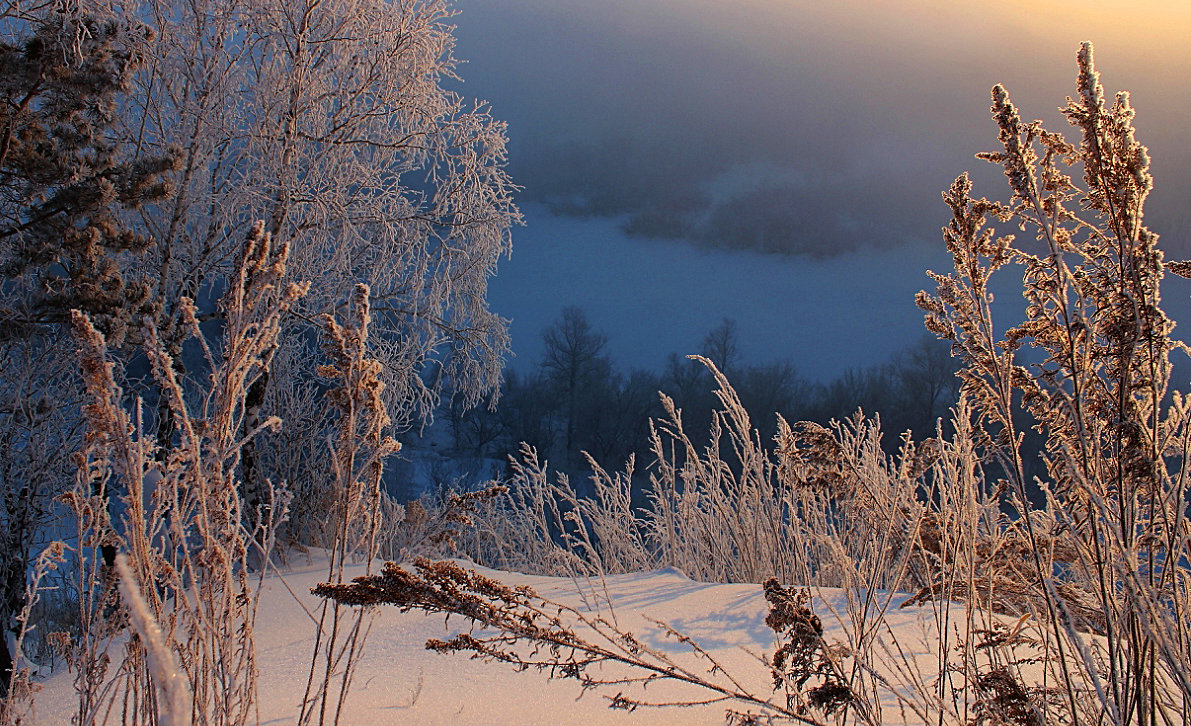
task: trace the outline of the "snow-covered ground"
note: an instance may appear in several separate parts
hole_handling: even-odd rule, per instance
[[[610,709],[608,698],[620,692],[659,701],[710,696],[683,684],[655,682],[643,693],[626,688],[584,693],[575,680],[552,679],[537,671],[515,672],[511,666],[479,662],[461,654],[441,655],[424,649],[427,638],[443,638],[468,629],[463,619],[396,610],[386,606],[377,609],[342,724],[626,724],[723,724],[726,706],[745,712],[748,704],[718,704],[687,708],[638,709],[632,712]],[[692,582],[675,569],[611,576],[604,580],[580,581],[477,569],[510,585],[528,585],[540,594],[586,612],[599,611],[646,642],[704,673],[709,665],[690,656],[690,649],[664,634],[647,619],[661,620],[693,638],[731,673],[760,696],[772,695],[769,672],[756,656],[774,651],[774,637],[763,621],[768,610],[760,585]],[[325,560],[307,559],[291,563],[284,575],[267,579],[256,627],[259,667],[260,724],[293,724],[308,676],[315,625],[310,614],[321,605],[309,588],[326,579]],[[934,657],[933,612],[927,608],[892,609],[889,624],[908,660],[928,669]],[[58,673],[48,680],[37,697],[37,723],[68,724],[75,704],[70,674]],[[844,611],[844,593],[826,589],[813,600],[829,642],[845,635],[830,609]],[[895,706],[886,715],[891,723],[903,723],[903,716]],[[363,574],[361,565],[350,574]]]

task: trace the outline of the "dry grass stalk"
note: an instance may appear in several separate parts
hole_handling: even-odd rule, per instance
[[[382,476],[385,459],[401,450],[399,443],[386,433],[390,420],[381,396],[385,385],[380,379],[381,364],[368,355],[367,344],[370,314],[368,285],[360,284],[354,289],[349,308],[350,322],[343,327],[329,315],[323,317],[324,349],[332,362],[319,367],[319,374],[339,383],[325,395],[339,417],[338,433],[331,445],[335,499],[329,515],[328,529],[333,530],[328,576],[332,581],[341,582],[349,557],[362,557],[369,572],[379,547],[378,534],[381,528]],[[321,608],[309,675],[298,722],[338,723],[351,683],[356,658],[365,643],[368,627],[364,612],[344,613],[336,602]],[[317,677],[320,659],[322,663],[321,679]]]
[[[459,615],[494,631],[491,635],[464,632],[446,641],[431,639],[425,647],[441,653],[466,652],[483,659],[547,672],[551,677],[576,679],[585,689],[610,690],[667,679],[690,684],[712,692],[706,699],[655,703],[624,695],[623,690],[608,699],[610,708],[629,710],[644,707],[686,706],[738,702],[762,712],[741,714],[729,711],[730,724],[775,716],[793,723],[814,724],[822,723],[809,714],[808,706],[829,714],[849,699],[825,650],[820,634],[795,625],[813,623],[797,607],[797,597],[774,583],[773,613],[767,622],[780,637],[789,631],[772,660],[773,677],[781,684],[802,686],[812,679],[817,683],[806,702],[796,702],[793,696],[780,702],[751,692],[697,643],[665,624],[656,623],[663,633],[688,647],[694,663],[688,663],[646,643],[602,616],[591,615],[542,597],[528,587],[513,588],[449,561],[434,562],[418,557],[410,571],[388,562],[380,574],[357,577],[350,583],[326,583],[315,588],[313,593],[349,606],[394,605],[404,609]],[[596,667],[610,662],[630,667],[629,676],[602,672]]]
[[[1189,419],[1186,399],[1168,390],[1171,352],[1187,348],[1170,336],[1174,325],[1161,311],[1159,285],[1165,268],[1157,237],[1143,225],[1144,202],[1152,187],[1147,150],[1135,139],[1128,93],[1107,103],[1093,61],[1090,42],[1079,53],[1078,95],[1062,110],[1083,139],[1075,146],[1036,122],[1024,123],[1003,87],[994,88],[992,109],[1004,150],[980,156],[1003,166],[1013,196],[1007,205],[973,197],[967,175],[960,176],[944,196],[954,215],[944,236],[955,261],[955,274],[935,275],[937,294],[918,296],[929,329],[952,342],[954,351],[964,359],[964,390],[973,402],[981,427],[992,435],[992,452],[1002,461],[1019,544],[1033,573],[1017,573],[1048,626],[1072,720],[1079,717],[1078,695],[1090,683],[1111,723],[1126,724],[1159,722],[1191,698],[1188,680],[1191,646],[1186,580],[1190,530],[1186,516],[1189,494],[1185,472]],[[1022,266],[1027,319],[1000,338],[991,315],[989,277],[1011,263]],[[1039,510],[1031,503],[1013,414],[1019,397],[1045,439],[1046,505]],[[1013,236],[998,237],[986,223],[990,215],[1033,233],[1034,240],[1019,244]],[[1042,363],[1020,364],[1018,353],[1027,343],[1042,354]],[[1090,623],[1105,635],[1104,650],[1079,634]],[[1082,166],[1083,188],[1076,186],[1066,168]]]
[[[35,561],[32,573],[27,582],[24,608],[16,619],[20,626],[16,635],[14,652],[17,656],[4,693],[4,698],[0,700],[0,724],[16,726],[27,723],[32,724],[37,722],[34,707],[34,695],[41,688],[31,680],[33,675],[28,663],[20,662],[24,642],[32,627],[31,614],[41,596],[44,581],[47,575],[66,560],[66,546],[61,541],[55,541],[45,548]]]
[[[136,580],[125,554],[117,554],[115,564],[121,597],[128,610],[130,623],[145,646],[146,656],[154,681],[162,690],[158,720],[162,726],[184,725],[188,720],[186,685],[174,656],[167,646],[161,630],[140,593],[140,585]]]
[[[81,639],[70,659],[80,697],[78,719],[83,723],[104,723],[116,713],[121,719],[155,723],[171,710],[162,691],[141,637],[133,635],[119,644],[126,617],[116,597],[109,553],[123,552],[146,608],[184,674],[190,695],[187,720],[203,724],[244,724],[255,719],[256,669],[253,635],[259,579],[253,577],[249,562],[267,559],[273,530],[285,511],[284,498],[277,496],[255,532],[245,528],[236,476],[247,388],[277,338],[281,317],[305,292],[307,286],[285,282],[287,246],[274,244],[258,222],[247,237],[237,261],[237,274],[222,301],[226,322],[219,358],[208,348],[189,300],[182,300],[183,315],[206,354],[212,373],[197,406],[189,403],[169,357],[149,329],[147,350],[157,382],[174,413],[179,439],[171,450],[159,452],[154,436],[143,433],[139,401],[129,416],[102,337],[81,313],[73,319],[86,386],[92,401],[85,410],[88,419],[87,448],[79,457],[79,484],[67,500],[78,518],[83,556],[79,557]],[[112,491],[118,481],[125,487],[118,521],[110,513]],[[278,426],[279,420],[264,421],[261,428]]]
[[[493,500],[507,493],[507,486],[490,485],[480,490],[468,492],[446,492],[443,498],[435,500],[413,500],[402,506],[385,498],[381,505],[382,530],[379,534],[378,555],[388,560],[406,561],[416,556],[443,556],[457,551],[459,541],[476,523],[477,514],[487,508]]]

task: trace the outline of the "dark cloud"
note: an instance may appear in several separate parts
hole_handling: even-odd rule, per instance
[[[1141,139],[1152,147],[1158,184],[1150,210],[1176,241],[1191,230],[1184,215],[1191,179],[1185,120],[1191,110],[1191,93],[1181,79],[1191,70],[1191,52],[1178,39],[1191,33],[1187,14],[1157,0],[1136,3],[1123,25],[1090,6],[1080,14],[1061,2],[972,4],[920,0],[829,3],[787,0],[458,0],[459,56],[471,61],[461,69],[466,92],[491,100],[495,115],[510,121],[511,165],[526,198],[570,215],[623,215],[626,230],[639,235],[691,239],[702,244],[824,256],[913,239],[935,240],[946,216],[938,195],[960,171],[978,167],[971,154],[995,145],[995,129],[988,117],[988,89],[1003,81],[1027,116],[1064,126],[1055,108],[1074,87],[1076,48],[1085,36],[1097,41],[1097,59],[1107,87],[1133,90]],[[995,168],[977,173],[978,193],[996,194],[1001,186]]]

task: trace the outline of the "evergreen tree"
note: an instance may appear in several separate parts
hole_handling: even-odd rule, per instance
[[[136,159],[108,137],[118,97],[127,89],[151,30],[139,23],[75,14],[63,5],[29,24],[27,36],[0,42],[0,156],[0,268],[6,293],[0,309],[0,337],[31,334],[42,324],[64,322],[70,309],[82,310],[95,320],[112,345],[122,343],[140,315],[150,312],[154,304],[145,279],[126,279],[118,257],[145,250],[150,238],[122,223],[121,212],[168,195],[168,188],[160,176],[173,165],[169,155]]]
[[[75,415],[65,396],[46,394],[62,383],[62,371],[51,372],[42,364],[19,365],[22,361],[41,360],[29,350],[53,348],[57,325],[66,321],[71,309],[83,310],[95,321],[113,345],[121,345],[153,306],[148,283],[141,279],[128,279],[122,271],[120,256],[144,251],[151,240],[122,223],[122,213],[169,193],[159,176],[173,164],[168,156],[137,160],[108,137],[118,98],[127,89],[150,31],[139,23],[86,15],[62,3],[33,18],[3,18],[12,35],[0,37],[0,178],[0,352],[8,367],[0,397],[0,520],[6,533],[0,553],[0,620],[7,636],[24,604],[26,571],[36,553],[34,543],[51,515],[50,500],[71,482],[61,447],[72,441],[67,422]],[[0,694],[7,690],[16,656],[7,637],[0,638]],[[40,421],[52,422],[62,428],[47,439]]]

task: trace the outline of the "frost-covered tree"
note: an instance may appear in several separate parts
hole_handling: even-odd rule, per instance
[[[0,348],[0,369],[4,372],[0,395],[0,626],[0,696],[4,695],[11,682],[12,670],[19,655],[12,646],[21,625],[17,618],[26,603],[27,573],[47,543],[47,526],[55,517],[55,500],[73,479],[73,462],[61,453],[79,448],[82,438],[82,422],[77,409],[80,397],[70,385],[74,367],[68,346],[63,339],[33,337],[7,341]]]
[[[508,343],[507,322],[487,310],[486,287],[519,219],[505,165],[505,126],[449,88],[456,81],[450,5],[442,0],[95,0],[27,3],[0,3],[0,257],[4,332],[60,321],[71,308],[84,310],[113,347],[122,337],[133,343],[151,329],[190,393],[208,369],[183,343],[194,330],[182,313],[185,298],[195,301],[204,336],[221,337],[226,311],[215,301],[238,284],[233,264],[253,220],[264,220],[264,233],[288,250],[291,276],[312,282],[309,295],[283,318],[277,344],[253,370],[240,422],[246,432],[269,414],[312,422],[285,442],[304,451],[325,452],[324,418],[292,407],[320,408],[320,397],[288,395],[313,379],[313,365],[300,365],[312,338],[310,322],[343,306],[357,282],[371,289],[371,354],[382,362],[385,402],[398,428],[428,417],[445,385],[462,401],[473,402],[497,390]],[[269,463],[251,444],[238,451],[247,499],[267,475],[278,481],[286,472],[263,470]],[[283,395],[269,395],[269,365],[278,354],[301,382],[289,381]],[[174,418],[165,396],[158,397],[159,450],[169,451]],[[24,491],[8,480],[5,491]]]
[[[501,360],[508,347],[506,323],[486,308],[486,284],[501,255],[510,249],[510,226],[519,220],[505,166],[505,126],[445,86],[455,78],[449,4],[440,0],[300,0],[296,2],[213,0],[132,0],[127,9],[159,29],[123,117],[125,136],[142,148],[179,154],[175,196],[141,214],[141,224],[158,242],[147,259],[156,272],[158,298],[165,302],[160,327],[169,329],[173,303],[182,295],[199,295],[218,283],[249,220],[264,219],[273,238],[290,244],[294,277],[314,283],[297,320],[340,307],[358,281],[372,289],[373,333],[384,342],[376,353],[386,365],[386,391],[392,412],[427,413],[434,403],[435,381],[450,380],[470,401],[498,385]],[[428,360],[437,355],[444,375],[422,376]]]
[[[169,191],[160,176],[171,164],[169,153],[133,158],[112,137],[114,112],[129,85],[151,33],[145,25],[100,12],[92,13],[72,4],[54,2],[31,14],[9,12],[3,20],[0,42],[0,216],[0,281],[6,293],[0,307],[0,339],[33,335],[66,320],[69,309],[81,309],[97,320],[113,344],[122,341],[135,317],[152,311],[148,282],[130,278],[119,259],[125,254],[144,251],[151,239],[120,218],[122,212],[161,198]]]
[[[702,355],[712,361],[721,372],[727,373],[733,370],[738,361],[739,355],[737,325],[736,320],[724,317],[720,324],[708,332],[704,337],[701,350]]]
[[[487,282],[511,243],[510,227],[519,221],[505,164],[505,126],[447,87],[456,80],[450,5],[442,0],[253,0],[129,0],[124,9],[159,29],[121,117],[123,139],[148,153],[176,155],[175,195],[138,215],[141,228],[156,241],[143,260],[156,284],[152,295],[160,304],[156,324],[167,347],[180,345],[176,304],[184,296],[196,298],[207,318],[221,314],[210,302],[224,286],[233,251],[251,220],[262,219],[273,239],[290,245],[293,277],[312,282],[311,291],[287,319],[278,345],[306,347],[310,320],[338,311],[359,281],[371,289],[373,355],[382,362],[385,402],[398,428],[429,418],[445,385],[468,406],[497,390],[508,345],[507,322],[487,309]],[[286,419],[310,418],[306,412],[274,408],[288,399],[270,394],[268,360],[247,395],[248,424],[262,419],[262,409]],[[254,467],[263,460],[251,445],[242,452],[248,495],[261,483]],[[321,449],[324,432],[314,432],[305,448]],[[165,438],[169,433],[169,413],[160,409]]]

